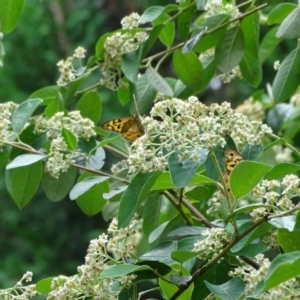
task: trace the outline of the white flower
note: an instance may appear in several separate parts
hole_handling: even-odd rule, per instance
[[[280,65],[280,61],[278,60],[274,62],[274,69],[277,70],[279,69]]]

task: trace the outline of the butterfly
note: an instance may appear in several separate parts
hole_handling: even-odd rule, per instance
[[[101,128],[105,130],[121,133],[124,138],[131,142],[133,142],[144,134],[144,130],[139,119],[136,117],[128,116],[110,120],[101,125]]]
[[[238,152],[232,149],[228,148],[225,151],[224,160],[224,164],[226,172],[230,173],[237,164],[244,159],[242,155]]]
[[[228,148],[225,150],[224,159],[224,163],[225,171],[222,175],[223,178],[225,183],[225,187],[227,190],[229,197],[233,199],[234,198],[230,188],[230,174],[231,172],[238,163],[244,159],[242,155],[238,152],[230,148]]]
[[[233,199],[234,198],[232,192],[231,194],[230,184],[229,179],[230,181],[230,174],[226,172],[225,171],[222,175],[223,178],[225,183],[225,187],[227,190],[229,197],[229,198]],[[222,190],[221,192],[225,195],[225,194]]]

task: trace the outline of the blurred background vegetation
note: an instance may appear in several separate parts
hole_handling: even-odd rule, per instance
[[[146,0],[142,1],[134,0],[91,0],[87,1],[79,0],[27,0],[21,19],[16,29],[11,33],[5,36],[3,41],[5,48],[4,66],[0,70],[0,102],[13,101],[19,103],[27,99],[29,95],[40,88],[56,84],[58,77],[56,62],[72,54],[75,48],[80,45],[87,49],[87,57],[93,55],[96,42],[102,34],[113,31],[120,28],[120,19],[134,11],[141,14],[147,7],[155,5],[165,5],[176,0]],[[0,289],[14,285],[26,271],[32,271],[34,275],[34,282],[46,277],[60,274],[71,275],[76,273],[76,267],[84,262],[84,258],[89,240],[96,237],[107,229],[107,225],[100,214],[93,217],[87,217],[80,211],[75,202],[71,202],[68,198],[56,203],[50,202],[40,190],[32,201],[21,212],[7,193],[5,186],[5,178],[2,171],[0,181]],[[230,84],[221,86],[218,90],[208,89],[201,94],[201,100],[207,102],[216,102],[229,101],[235,106],[251,95],[254,91],[239,79]],[[266,62],[264,68],[264,79],[259,88],[265,89],[265,85],[274,77],[273,61],[284,55],[280,53],[288,52],[296,46],[292,44],[286,43],[277,49]],[[123,115],[128,114],[128,107],[122,107],[117,102],[104,108],[105,119],[119,116],[121,108]],[[172,76],[170,61],[166,61],[160,71],[165,75]],[[101,90],[101,96],[106,102],[115,95],[106,90]],[[262,36],[269,29],[262,30]]]

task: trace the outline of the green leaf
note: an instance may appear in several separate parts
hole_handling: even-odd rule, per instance
[[[294,231],[290,232],[289,230],[285,229],[278,229],[277,233],[278,235],[278,241],[280,246],[286,254],[287,253],[296,251],[300,251],[300,232],[298,231]]]
[[[54,277],[47,277],[49,278],[45,278],[39,281],[36,285],[36,291],[43,294],[48,294],[51,290],[51,285],[53,278],[56,278]]]
[[[198,92],[202,91],[207,87],[211,80],[214,76],[216,72],[216,66],[215,57],[213,56],[205,56],[200,59],[200,60],[203,66],[203,78],[201,82],[199,82],[199,87]]]
[[[215,295],[219,297],[224,300],[238,300],[244,294],[245,288],[245,284],[243,280],[239,277],[236,277],[223,284],[219,285],[213,285],[206,281],[204,281],[208,289]]]
[[[158,18],[161,14],[167,13],[178,10],[178,6],[174,4],[170,4],[166,6],[153,6],[148,8],[142,15],[139,20],[140,25],[141,24],[144,24],[148,22],[151,22]]]
[[[6,166],[6,169],[12,169],[21,167],[31,165],[35,163],[44,159],[45,159],[45,157],[44,155],[32,154],[24,154],[18,156]]]
[[[89,91],[82,96],[78,102],[76,106],[76,109],[80,111],[82,117],[87,118],[88,118],[93,121],[95,125],[99,122],[101,116],[102,110],[102,103],[100,98],[99,93],[98,93],[94,91]]]
[[[59,179],[56,179],[44,172],[41,182],[44,191],[48,199],[54,202],[57,202],[62,200],[65,198],[72,188],[74,184],[76,179],[77,170],[75,167],[71,167],[66,171],[68,172],[62,172],[59,177]]]
[[[1,29],[4,33],[8,33],[12,31],[16,26],[19,20],[25,4],[25,0],[0,0],[0,25]]]
[[[152,106],[157,93],[156,88],[155,90],[149,82],[146,74],[144,74],[138,78],[136,85],[136,98],[138,105],[139,109],[139,113],[142,115],[148,112],[149,110]]]
[[[240,63],[240,67],[241,71],[243,77],[249,85],[253,87],[257,87],[261,82],[262,78],[262,69],[260,63],[259,58],[255,56],[253,56],[248,52],[246,51],[242,60]]]
[[[276,37],[283,39],[291,39],[296,38],[300,36],[300,29],[299,31],[300,25],[300,6],[297,6],[284,20],[279,27],[278,31],[277,32]]]
[[[182,53],[178,48],[174,53],[172,59],[174,70],[179,79],[187,86],[191,89],[197,91],[199,88],[199,86],[203,80],[203,67],[199,59],[196,54],[192,51],[186,54],[182,54]]]
[[[187,158],[182,161],[180,160],[180,156],[181,152],[175,152],[170,155],[168,159],[168,164],[172,180],[176,188],[183,188],[187,186],[191,181],[196,173],[199,167],[206,161],[209,151],[209,150],[202,148],[198,147],[195,151],[199,156],[198,160]]]
[[[169,233],[168,236],[168,237],[172,237],[176,238],[184,236],[200,235],[202,232],[202,231],[206,229],[206,227],[192,226],[183,226],[185,227],[181,227],[177,228]]]
[[[175,186],[172,181],[171,175],[169,172],[166,172],[162,173],[156,182],[151,189],[152,191],[159,190],[170,189],[175,188]],[[203,184],[216,184],[216,181],[213,180],[206,176],[196,174],[190,183],[190,185],[193,185],[198,184],[196,185]]]
[[[264,178],[264,179],[271,180],[273,179],[278,180],[283,178],[284,176],[295,173],[298,171],[299,171],[300,167],[299,165],[297,165],[289,163],[281,163],[276,165],[268,172],[267,172]]]
[[[153,22],[154,27],[155,26],[164,23],[165,25],[160,32],[158,38],[159,36],[159,39],[165,46],[170,47],[172,44],[174,40],[175,34],[175,23],[174,21],[166,23],[170,18],[171,17],[167,14],[163,14]]]
[[[183,263],[186,261],[195,257],[198,255],[196,252],[187,251],[183,250],[178,250],[171,253],[171,258],[176,261],[182,264]]]
[[[86,162],[86,166],[89,168],[92,168],[98,170],[102,168],[105,162],[105,159],[106,155],[104,150],[102,147],[98,147],[96,151],[93,155],[90,155],[90,158],[88,162]]]
[[[29,99],[39,98],[43,100],[44,101],[40,104],[43,105],[49,105],[55,99],[56,99],[59,89],[59,87],[57,86],[49,86],[42,88],[32,93],[28,98]]]
[[[135,51],[130,52],[124,55],[123,58],[121,68],[124,73],[124,74],[128,80],[134,84],[136,83],[138,77],[139,71],[140,62],[141,58],[141,50],[140,48]]]
[[[280,24],[297,6],[297,5],[290,3],[281,3],[276,6],[269,12],[268,17],[267,24],[269,25]]]
[[[19,208],[21,209],[28,204],[36,192],[39,186],[43,171],[43,165],[41,161],[35,163],[28,166],[21,167],[10,170],[6,170],[6,174],[5,174],[7,190]]]
[[[103,271],[100,276],[101,279],[108,278],[118,278],[131,273],[136,272],[143,270],[151,270],[151,268],[149,266],[145,265],[140,266],[136,265],[124,264],[120,264],[122,265],[116,265],[108,268]]]
[[[28,121],[37,107],[38,107],[41,102],[42,104],[42,99],[31,99],[23,102],[17,107],[12,116],[12,125],[13,129],[16,133],[20,133],[24,126]]]
[[[272,262],[269,268],[266,273],[265,278],[263,285],[263,291],[266,291],[290,279],[299,275],[300,273],[300,252],[299,251],[286,254],[282,254],[276,257]]]
[[[225,35],[216,47],[215,52],[216,61],[218,69],[224,73],[229,72],[239,64],[242,59],[244,55],[244,44],[243,35],[241,29],[237,26],[228,30]]]
[[[120,84],[117,89],[119,102],[123,105],[127,104],[130,100],[131,98],[131,94],[132,92],[129,86],[130,82],[129,81],[125,76],[124,78],[123,76],[122,81],[124,84],[124,86],[120,86]]]
[[[241,29],[243,33],[245,45],[245,52],[242,61],[240,62],[240,66],[243,77],[247,82],[247,83],[253,87],[257,87],[260,83],[262,78],[262,70],[261,65],[259,59],[258,51],[259,39],[259,17],[258,12],[250,15],[243,19],[242,22]],[[253,6],[251,6],[247,11],[253,9]]]
[[[240,251],[252,242],[258,238],[262,236],[273,228],[269,223],[263,223],[257,227],[251,232],[244,237],[229,250],[234,254]],[[240,226],[239,231],[241,233],[248,229],[253,223],[254,222],[251,221],[244,223]]]
[[[106,39],[114,34],[114,32],[110,32],[112,33],[107,33],[101,36],[98,40],[96,44],[95,51],[96,56],[100,61],[103,60],[104,56],[103,58],[104,51],[105,53],[104,45],[106,41]]]
[[[209,291],[206,285],[205,286],[205,281],[211,282],[209,283],[212,284],[221,284],[231,279],[232,278],[228,276],[229,270],[230,272],[230,267],[227,261],[228,260],[223,260],[213,266],[209,269],[202,275],[196,278],[194,282],[194,289],[191,300],[205,300],[210,293],[211,295],[210,289]]]
[[[233,211],[233,215],[236,215],[241,214],[248,211],[252,211],[254,209],[262,207],[267,207],[265,208],[272,206],[270,205],[262,204],[262,203],[260,204],[252,204],[244,206],[238,208]]]
[[[191,22],[194,18],[194,15],[196,11],[196,7],[193,5],[192,4],[189,8],[189,2],[185,3],[183,2],[178,5],[180,5],[179,7],[180,13],[178,17],[178,30],[181,40],[186,41],[189,35]]]
[[[201,53],[216,46],[219,42],[224,36],[227,30],[226,26],[223,27],[206,35],[195,45],[194,50],[195,52],[200,53]],[[224,15],[220,14],[220,15],[213,16],[205,19],[201,18],[201,22],[198,26],[198,22],[196,21],[197,28],[197,32],[200,30],[198,29],[202,30],[206,27],[210,30],[215,28],[228,21],[229,19],[229,15]]]
[[[261,63],[263,63],[266,59],[270,57],[270,56],[281,41],[281,40],[276,37],[276,33],[278,29],[278,27],[273,27],[265,34],[261,42],[260,41],[259,52],[259,58]]]
[[[246,161],[242,161],[234,168],[230,176],[230,184],[232,193],[235,197],[237,199],[241,198],[246,195],[263,179],[265,175],[272,167],[265,164],[256,162]]]
[[[295,216],[287,216],[283,217],[273,218],[268,222],[271,224],[275,227],[278,228],[282,228],[286,229],[290,231],[293,231],[295,224]]]
[[[103,198],[110,201],[110,202],[114,202],[119,201],[121,197],[123,192],[127,189],[128,186],[126,185],[122,186],[118,186],[118,187],[114,189],[109,191],[108,193],[104,193],[103,196]]]
[[[103,194],[108,192],[109,190],[109,184],[107,180],[102,180],[99,184],[95,184],[88,189],[88,191],[87,191],[76,199],[76,203],[79,207],[86,215],[91,216],[92,216],[100,212],[107,202],[107,201],[108,200],[104,199]],[[89,184],[91,179],[89,172],[85,173],[83,173],[79,178],[79,180],[82,180],[79,184],[85,180],[89,180]],[[99,176],[94,176],[95,178],[99,180]],[[100,180],[103,179],[102,177]]]
[[[0,154],[0,171],[1,173],[3,169],[7,164],[8,158],[9,160],[10,153],[7,149],[3,149],[5,150],[1,153]]]
[[[177,225],[182,223],[182,219],[180,215],[177,215],[172,218],[172,219],[165,222],[161,224],[154,230],[153,230],[149,236],[149,240],[148,238],[149,243],[151,243],[155,242],[158,238],[162,239],[167,236],[167,235],[173,228],[179,226]]]
[[[175,265],[170,273],[164,276],[165,280],[173,277],[177,278],[176,283],[183,283],[185,278],[191,278],[191,276],[187,269],[178,265]],[[169,299],[176,293],[179,288],[178,286],[174,284],[160,278],[159,281],[160,289],[161,287],[163,294],[167,297],[165,298]],[[175,298],[179,300],[183,300],[190,299],[194,288],[194,283],[192,283],[185,291]],[[178,276],[179,273],[182,276]]]
[[[50,101],[46,108],[44,112],[45,116],[49,118],[53,116],[56,113],[60,111],[63,111],[64,106],[62,97],[61,93],[57,93],[57,96]]]
[[[294,228],[295,231],[300,231],[300,212],[299,209],[296,216],[296,220]]]
[[[146,75],[149,82],[152,87],[159,92],[165,95],[169,96],[173,96],[173,91],[171,87],[169,85],[164,79],[164,78],[159,75],[159,73],[150,66],[149,66],[146,71]]]
[[[63,107],[67,107],[74,99],[76,93],[78,92],[79,88],[86,78],[87,77],[89,76],[89,73],[85,73],[85,74],[68,83],[66,87],[60,89],[62,96],[63,96],[61,100],[63,105]]]
[[[259,144],[257,145],[248,144],[244,146],[241,153],[245,160],[248,160],[257,161],[260,157],[263,152],[263,148],[262,145]]]
[[[147,39],[144,43],[142,51],[142,58],[145,58],[150,51],[152,50],[153,46],[157,40],[158,37],[161,31],[165,26],[164,24],[160,24],[158,25],[153,27],[151,31],[150,30],[149,35]]]
[[[272,129],[277,131],[281,129],[284,124],[290,117],[294,109],[295,109],[293,105],[286,103],[277,103],[274,108],[270,109],[267,116],[267,121],[268,125],[272,127]]]
[[[160,219],[161,205],[162,201],[161,200],[162,197],[156,194],[153,194],[155,195],[149,197],[146,202],[144,206],[142,211],[143,223],[143,233],[145,237],[145,239],[148,239],[150,234],[154,229],[158,227]]]
[[[70,193],[70,199],[73,200],[77,199],[79,197],[91,189],[93,186],[103,182],[109,179],[109,177],[105,176],[94,176],[86,178],[84,180],[76,184],[72,189]]]
[[[156,261],[162,262],[168,265],[169,265],[175,262],[170,258],[171,253],[176,250],[177,250],[177,241],[167,241],[159,244],[146,253],[139,257],[139,259],[143,260]]]
[[[299,49],[296,49],[287,55],[281,64],[275,78],[272,89],[273,90],[273,94],[276,100],[281,102],[286,100],[294,94],[296,90],[299,85],[300,63],[300,58]]]
[[[73,150],[75,150],[77,147],[78,142],[77,138],[72,132],[65,128],[63,128],[62,131],[62,136],[64,140],[67,145],[68,149]]]
[[[139,173],[134,177],[126,190],[123,194],[120,201],[120,206],[118,218],[118,227],[121,228],[127,226],[130,222],[132,218],[142,202],[146,199],[152,186],[160,175],[160,172],[153,172],[149,173]]]
[[[265,147],[264,146],[264,151],[271,147],[275,146],[276,145],[284,145],[286,144],[286,140],[283,138],[279,138],[273,142],[269,144]]]

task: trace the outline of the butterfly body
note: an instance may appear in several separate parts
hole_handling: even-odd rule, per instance
[[[144,134],[144,130],[141,124],[139,119],[131,116],[127,116],[129,117],[124,117],[111,120],[104,123],[101,127],[102,129],[110,131],[117,132],[121,133],[124,138],[132,142],[133,142]]]

